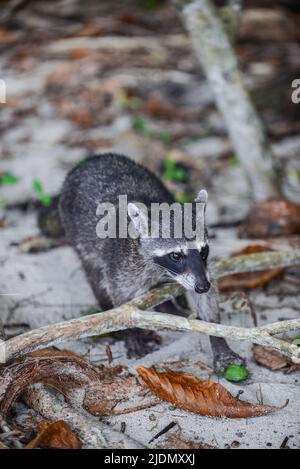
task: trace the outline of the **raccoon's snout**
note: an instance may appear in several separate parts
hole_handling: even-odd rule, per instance
[[[196,283],[194,288],[195,288],[196,293],[200,293],[199,294],[205,293],[209,291],[211,285],[209,281],[206,280],[205,283]]]

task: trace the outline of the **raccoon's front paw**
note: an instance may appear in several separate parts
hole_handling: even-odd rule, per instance
[[[222,338],[211,336],[210,338],[214,359],[213,358],[214,369],[217,374],[222,374],[226,367],[232,364],[245,366],[245,360],[232,350],[228,345],[224,338]]]
[[[156,332],[148,330],[143,330],[138,328],[134,328],[123,331],[119,333],[119,338],[124,340],[128,358],[139,358],[144,356],[158,349],[158,345],[162,339]]]
[[[216,374],[222,374],[226,368],[228,366],[234,364],[234,365],[238,365],[245,366],[246,362],[247,361],[231,350],[227,350],[227,351],[222,353],[218,353],[214,355],[213,366],[214,364],[214,370]]]

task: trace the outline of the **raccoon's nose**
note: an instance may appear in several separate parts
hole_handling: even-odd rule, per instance
[[[195,291],[200,294],[205,293],[210,289],[210,282],[206,281],[203,285],[203,283],[196,283],[195,286]]]

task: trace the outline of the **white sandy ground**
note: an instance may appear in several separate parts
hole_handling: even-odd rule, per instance
[[[287,444],[292,448],[300,448],[300,411],[299,406],[300,392],[299,373],[286,374],[282,371],[272,372],[255,364],[252,358],[251,345],[245,342],[231,342],[232,347],[248,359],[251,377],[245,384],[231,384],[223,379],[219,381],[236,396],[243,389],[241,398],[257,404],[262,398],[265,404],[281,406],[289,399],[289,406],[270,415],[251,419],[240,419],[236,420],[207,418],[182,411],[166,403],[144,410],[125,415],[103,419],[117,430],[121,430],[121,422],[126,422],[126,433],[148,447],[163,447],[170,435],[175,435],[182,439],[208,444],[220,448],[235,446],[237,441],[240,448],[278,448],[286,436],[290,437]],[[13,323],[26,322],[33,328],[78,316],[90,307],[95,305],[95,301],[75,255],[69,247],[57,248],[45,253],[35,254],[22,254],[10,243],[20,241],[27,236],[37,234],[33,215],[21,216],[12,212],[10,217],[14,225],[1,230],[0,257],[2,275],[0,282],[0,293],[10,293],[14,295],[1,297],[1,318],[3,322]],[[179,370],[177,361],[184,360],[184,366],[179,369],[206,379],[208,375],[196,365],[199,360],[211,366],[212,358],[207,338],[200,334],[163,331],[163,341],[159,350],[139,360],[127,360],[123,342],[118,342],[111,345],[114,358],[113,364],[127,364],[133,372],[136,366],[169,363],[171,367]],[[270,287],[266,292],[258,291],[252,294],[259,324],[296,316],[299,309],[299,295],[286,295],[278,297]],[[86,355],[94,363],[107,363],[104,338],[99,343],[89,339],[60,345]],[[228,315],[229,305],[224,303],[223,322],[251,327],[250,311],[240,314],[232,313]],[[173,420],[179,424],[165,435],[148,445],[149,439]],[[130,405],[135,405],[134,397]],[[219,379],[213,375],[214,381]]]
[[[167,403],[134,413],[106,419],[115,429],[120,430],[122,421],[126,423],[126,433],[146,446],[151,438],[173,420],[179,425],[148,446],[153,447],[164,447],[167,437],[176,435],[181,438],[222,448],[231,447],[233,442],[239,442],[241,448],[278,448],[286,437],[291,448],[300,448],[300,372],[287,375],[282,371],[272,372],[255,364],[252,358],[251,345],[245,342],[233,342],[232,347],[247,358],[252,377],[245,384],[233,385],[221,379],[221,383],[235,395],[240,389],[244,391],[242,398],[256,404],[262,395],[264,403],[280,406],[289,398],[289,406],[268,416],[251,419],[221,420],[203,417],[178,410]],[[0,317],[3,323],[26,323],[32,328],[77,317],[96,304],[74,252],[68,246],[37,254],[21,254],[13,244],[38,233],[34,216],[11,210],[8,215],[8,221],[13,225],[0,229],[0,263],[1,269],[0,284],[1,302]],[[70,122],[60,118],[47,99],[45,88],[47,78],[60,62],[54,60],[42,63],[33,59],[33,69],[28,72],[18,72],[6,65],[4,54],[0,59],[1,77],[6,80],[9,99],[20,98],[20,106],[25,110],[34,107],[36,112],[9,127],[3,134],[0,143],[1,162],[0,171],[10,171],[21,179],[15,186],[1,187],[1,198],[9,203],[22,202],[28,198],[33,198],[32,182],[35,177],[41,180],[47,193],[55,193],[59,188],[68,169],[86,155],[86,150],[79,147],[70,148],[62,143],[71,132],[73,136],[80,131],[70,127]],[[138,364],[148,365],[168,363],[176,370],[172,362],[185,360],[184,365],[180,370],[207,378],[206,374],[196,364],[200,360],[211,366],[212,358],[207,338],[199,334],[186,333],[162,332],[163,341],[159,350],[138,361],[126,359],[123,343],[119,342],[111,345],[114,358],[113,364],[127,364],[133,371]],[[214,223],[227,216],[229,220],[242,218],[248,210],[250,201],[246,182],[241,167],[227,167],[214,176],[213,185],[209,194],[208,221]],[[267,289],[254,291],[251,295],[257,315],[259,324],[299,316],[299,294],[282,282],[274,282]],[[83,131],[97,137],[107,136],[113,140],[115,149],[136,157],[142,162],[146,159],[144,153],[154,143],[147,141],[144,146],[134,144],[134,139],[125,140],[124,133],[130,129],[130,119],[116,119],[115,125]],[[206,162],[213,155],[219,156],[227,146],[226,139],[203,138],[198,143],[187,146],[185,150],[191,157],[196,156]],[[95,363],[107,363],[104,341],[85,340],[60,345],[88,356]],[[300,140],[294,137],[275,144],[273,149],[277,157],[293,157],[299,154]],[[247,327],[252,325],[249,312],[232,314],[227,304],[222,321]],[[212,254],[224,255],[224,237],[234,239],[235,230],[217,231],[216,245],[212,250]],[[3,107],[0,116],[0,124],[4,128],[11,119],[10,107]]]

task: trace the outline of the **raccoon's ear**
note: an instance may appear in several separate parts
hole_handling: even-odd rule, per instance
[[[146,207],[142,204],[140,204],[128,203],[128,214],[133,223],[136,230],[140,236],[147,236],[148,234],[148,220],[147,211]]]
[[[208,199],[208,194],[206,190],[202,189],[202,191],[201,189],[195,199],[195,202],[204,203],[206,206]]]

